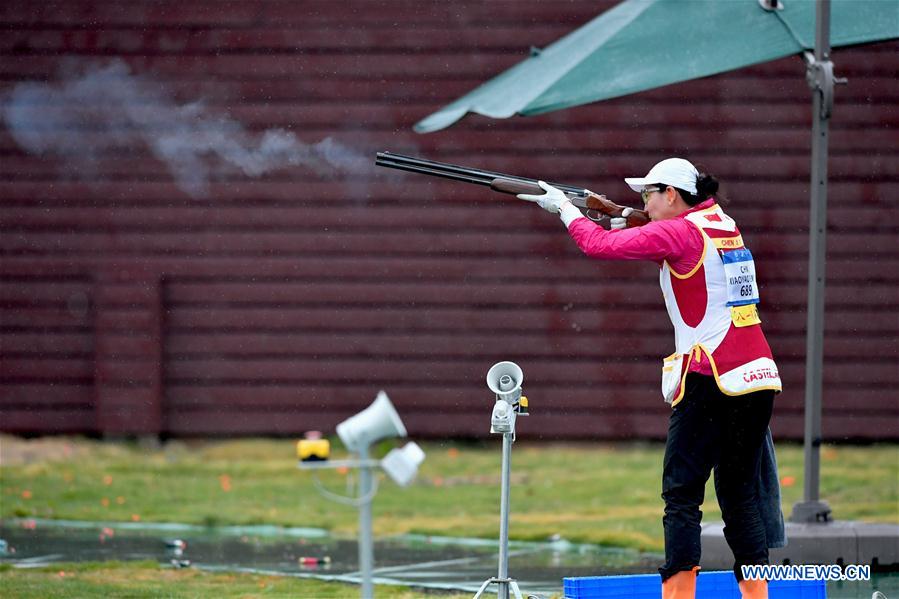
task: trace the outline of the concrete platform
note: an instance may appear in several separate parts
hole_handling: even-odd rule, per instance
[[[787,547],[770,551],[771,564],[849,564],[872,565],[879,569],[899,570],[899,525],[855,522],[849,521],[833,521],[824,523],[786,523]],[[701,538],[702,548],[701,567],[708,570],[729,569],[733,567],[733,555],[724,538],[722,522],[714,522],[703,525]]]

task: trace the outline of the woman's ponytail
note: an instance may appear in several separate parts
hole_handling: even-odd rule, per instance
[[[713,197],[718,204],[725,205],[727,202],[723,195],[718,193],[719,187],[719,182],[713,175],[703,172],[699,172],[697,176],[696,185],[696,193],[694,194],[680,188],[675,187],[683,200],[690,207],[696,206]],[[658,186],[663,189],[667,186],[659,182]]]
[[[719,188],[719,183],[715,177],[709,174],[700,172],[698,176],[696,185],[697,191],[697,203],[701,203],[711,197],[715,196]]]

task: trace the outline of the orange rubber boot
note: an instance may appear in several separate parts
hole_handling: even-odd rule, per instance
[[[767,580],[743,580],[738,582],[738,585],[743,599],[768,599]]]
[[[696,580],[699,567],[695,567],[691,570],[683,571],[678,572],[666,580],[662,584],[662,599],[695,599]]]

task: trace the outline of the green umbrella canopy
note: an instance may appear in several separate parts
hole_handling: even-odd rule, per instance
[[[420,134],[446,128],[471,111],[491,118],[507,118],[516,114],[535,115],[607,99],[732,70],[813,49],[815,40],[815,0],[781,0],[783,10],[765,10],[757,0],[625,0],[590,22],[494,78],[414,125]],[[831,0],[831,46],[837,47],[899,38],[899,0]]]

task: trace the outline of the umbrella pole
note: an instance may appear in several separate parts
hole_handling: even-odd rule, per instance
[[[808,82],[813,94],[813,116],[810,200],[807,338],[805,383],[804,476],[804,500],[794,505],[791,520],[795,522],[824,522],[830,519],[831,508],[819,498],[820,468],[821,418],[825,272],[827,208],[827,170],[829,122],[833,103],[833,65],[830,60],[830,0],[817,0],[816,13],[816,36],[814,57],[806,53]]]

